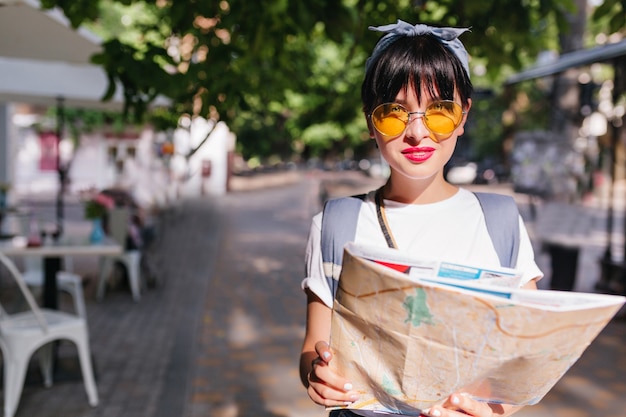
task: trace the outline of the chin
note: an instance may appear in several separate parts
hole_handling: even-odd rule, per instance
[[[441,175],[443,171],[443,167],[436,167],[431,163],[425,163],[415,164],[402,161],[402,162],[391,167],[391,169],[401,176],[413,180],[428,180]]]
[[[440,175],[441,171],[423,170],[395,170],[397,174],[410,180],[421,181],[431,180],[436,177]]]

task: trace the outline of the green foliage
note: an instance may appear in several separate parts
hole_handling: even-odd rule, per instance
[[[480,160],[490,155],[496,155],[500,154],[501,140],[503,136],[502,113],[502,103],[491,97],[483,99],[474,98],[466,127],[468,133],[462,140],[471,140],[476,158]]]
[[[114,208],[115,202],[111,197],[103,193],[97,192],[87,192],[85,196],[86,198],[84,202],[84,215],[86,219],[94,219],[103,218],[108,211]]]
[[[473,2],[458,0],[399,0],[392,2],[369,0],[268,0],[261,2],[242,0],[165,1],[125,0],[44,0],[44,7],[61,6],[75,27],[85,22],[105,40],[103,53],[94,57],[94,62],[104,67],[111,80],[110,96],[115,92],[115,82],[122,86],[127,106],[124,112],[135,120],[143,119],[150,103],[160,94],[171,98],[174,106],[168,111],[162,111],[153,119],[160,128],[175,127],[175,115],[186,113],[225,120],[238,137],[238,149],[247,157],[321,156],[338,153],[337,149],[349,148],[357,154],[369,151],[368,133],[360,107],[360,88],[365,60],[380,35],[367,29],[369,25],[383,25],[399,19],[436,25],[471,27],[473,32],[461,36],[470,54],[474,83],[477,87],[498,86],[509,74],[533,63],[538,51],[557,48],[559,33],[567,29],[566,13],[573,10],[573,0],[540,0]],[[496,109],[475,109],[487,113],[486,118],[475,126],[488,141],[497,141]],[[605,0],[612,7],[603,14],[615,25],[624,0]]]
[[[625,33],[626,29],[626,0],[604,0],[602,4],[595,9],[592,16],[592,20],[603,23],[603,25],[609,34],[618,32]]]
[[[97,19],[99,12],[98,2],[90,0],[41,0],[40,2],[43,9],[51,9],[57,6],[61,8],[73,27],[78,28],[84,21]]]

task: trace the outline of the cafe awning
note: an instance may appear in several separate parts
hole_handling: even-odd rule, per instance
[[[116,110],[121,110],[124,104],[123,89],[119,85],[113,98],[106,102],[101,101],[110,83],[103,68],[90,63],[90,57],[101,50],[101,40],[89,31],[82,28],[74,29],[60,9],[41,10],[39,0],[0,0],[0,103],[9,102],[56,106],[62,98],[63,106]],[[151,106],[168,105],[169,101],[163,98],[157,98]]]
[[[115,94],[111,100],[103,102],[102,99],[109,85],[109,81],[104,69],[98,66],[89,64],[75,64],[60,62],[0,57],[0,102],[8,102],[23,103],[50,106],[56,106],[59,99],[63,99],[63,104],[67,107],[100,109],[107,110],[122,110],[124,102],[123,88],[118,85]],[[169,100],[159,97],[150,105],[155,106],[165,106],[169,105]]]
[[[122,89],[118,88],[114,97],[111,101],[103,102],[101,100],[105,93],[108,85],[108,79],[104,70],[98,66],[86,64],[72,64],[63,62],[45,61],[0,57],[0,102],[13,102],[52,106],[57,105],[57,101],[62,98],[66,107],[80,107],[119,110],[123,107]]]
[[[579,67],[596,63],[607,62],[619,57],[626,55],[626,40],[618,42],[572,52],[562,55],[554,61],[546,64],[534,66],[513,75],[505,81],[505,85],[515,84],[523,81],[535,79],[553,75],[566,71],[567,69]]]
[[[35,59],[87,64],[91,56],[101,50],[101,40],[97,36],[85,29],[81,28],[74,30],[65,16],[59,9],[41,10],[39,0],[0,0],[0,56],[24,59]]]

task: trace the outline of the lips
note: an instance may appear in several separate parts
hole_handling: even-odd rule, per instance
[[[423,162],[429,159],[434,153],[436,149],[429,147],[412,147],[404,149],[401,153],[409,160],[413,162]]]

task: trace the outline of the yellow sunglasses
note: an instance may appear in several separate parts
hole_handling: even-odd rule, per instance
[[[446,100],[432,102],[423,112],[409,112],[403,105],[396,103],[385,103],[377,106],[371,114],[370,118],[374,127],[380,134],[389,138],[396,137],[404,133],[411,120],[411,115],[422,115],[426,127],[434,136],[436,141],[444,140],[450,137],[453,132],[460,124],[465,113],[466,113],[458,103]]]

